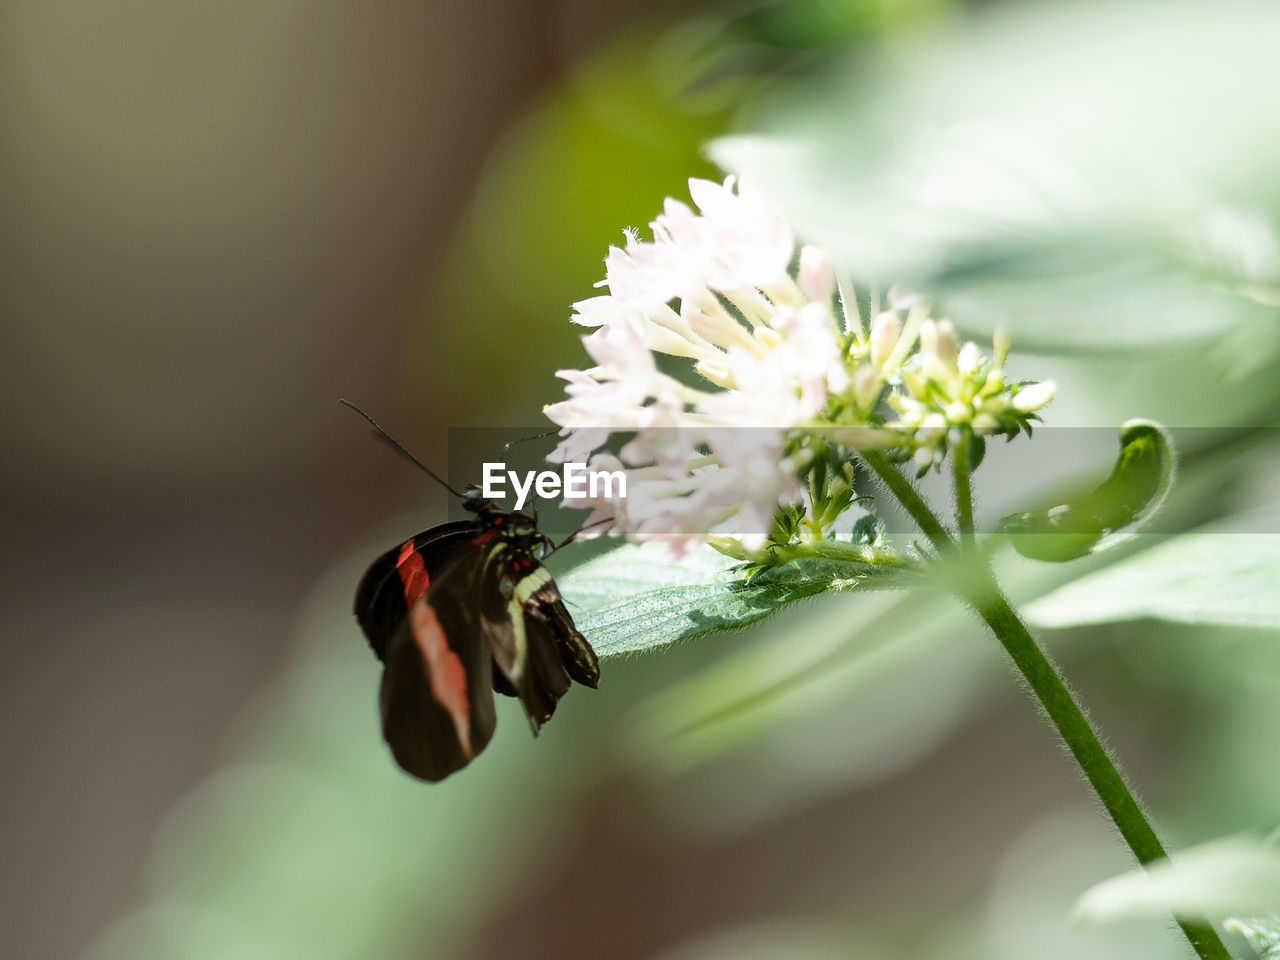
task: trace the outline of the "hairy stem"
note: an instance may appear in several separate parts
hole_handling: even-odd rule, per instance
[[[895,550],[854,544],[828,539],[819,539],[811,542],[790,545],[770,547],[772,562],[779,565],[803,558],[821,558],[850,564],[851,572],[857,573],[859,567],[866,568],[867,573],[874,569],[892,568],[920,576],[925,570],[920,562],[905,556]]]
[[[984,577],[985,581],[963,597],[980,615],[1012,658],[1048,717],[1058,731],[1135,857],[1144,865],[1166,856],[1166,852],[1147,817],[1104,746],[1054,666],[1037,644],[992,578]],[[1231,960],[1231,956],[1213,926],[1209,923],[1178,919],[1178,924],[1202,960]]]
[[[953,544],[939,520],[901,472],[879,454],[871,454],[863,458],[897,497],[943,555],[939,559],[939,568],[952,591],[979,614],[1014,662],[1048,719],[1052,722],[1133,854],[1143,866],[1167,854],[1142,808],[1060,674],[1036,642],[999,587],[987,562],[978,552],[964,548],[959,556],[944,550]],[[972,543],[972,504],[966,442],[955,448],[955,492],[963,547]],[[1201,960],[1233,960],[1215,928],[1210,923],[1174,918]]]
[[[952,545],[951,537],[911,483],[903,475],[883,454],[873,451],[868,451],[861,454],[863,460],[897,498],[939,551],[944,551]]]

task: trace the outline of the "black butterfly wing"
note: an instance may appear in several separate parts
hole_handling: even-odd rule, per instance
[[[497,723],[492,690],[519,698],[536,735],[574,679],[594,688],[600,677],[595,653],[573,623],[550,573],[535,558],[529,540],[494,541],[494,529],[478,521],[458,521],[431,528],[379,557],[368,569],[357,590],[354,612],[374,651],[385,664],[379,699],[384,736],[401,768],[418,777],[435,782],[466,765],[490,741]]]
[[[535,592],[526,606],[526,616],[544,622],[551,631],[562,661],[570,677],[579,683],[594,689],[599,685],[599,663],[596,653],[584,636],[577,628],[554,581],[550,580]]]
[[[474,543],[468,549],[456,552],[395,630],[386,649],[380,699],[383,733],[398,763],[406,771],[425,780],[438,781],[469,763],[488,743],[497,724],[493,698],[493,656],[482,634],[476,591],[490,552]]]
[[[572,621],[549,571],[530,556],[517,553],[514,557],[500,558],[492,565],[497,577],[496,589],[485,590],[481,616],[482,628],[495,664],[495,686],[503,692],[511,692],[520,699],[535,734],[552,715],[559,699],[569,689],[571,679],[592,687],[598,686],[599,673],[596,655]]]
[[[385,661],[388,646],[412,607],[444,569],[479,532],[479,525],[472,519],[441,524],[419,534],[383,554],[372,563],[362,578],[356,592],[354,609],[357,620],[379,660]]]

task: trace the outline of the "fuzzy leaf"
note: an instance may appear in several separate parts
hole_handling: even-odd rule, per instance
[[[1148,618],[1177,622],[1265,628],[1280,628],[1280,535],[1259,533],[1195,532],[1184,534],[1070,583],[1029,604],[1024,611],[1030,621],[1042,627],[1057,628]]]
[[[1132,420],[1122,425],[1120,433],[1120,454],[1110,476],[1094,491],[1081,499],[1042,510],[1015,514],[1003,519],[999,527],[1019,553],[1032,559],[1053,562],[1064,562],[1106,549],[1127,539],[1157,511],[1172,483],[1175,466],[1175,455],[1168,435],[1162,427],[1150,421]]]
[[[850,561],[808,558],[758,572],[746,580],[734,569],[739,563],[704,546],[673,562],[662,544],[626,545],[587,562],[557,580],[579,627],[601,657],[652,649],[716,632],[739,629],[763,619],[790,603],[835,591],[856,588],[871,580],[882,586],[901,577],[900,571]]]

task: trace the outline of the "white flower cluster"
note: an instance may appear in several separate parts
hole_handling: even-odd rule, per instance
[[[749,184],[729,179],[723,184],[694,179],[689,185],[695,209],[670,198],[652,225],[652,242],[628,232],[625,246],[612,248],[606,260],[605,294],[575,304],[574,322],[596,329],[582,340],[594,366],[557,372],[566,382],[566,399],[544,409],[564,437],[553,459],[589,462],[589,469],[627,470],[627,498],[595,502],[589,524],[607,519],[635,538],[666,538],[677,551],[712,532],[737,534],[748,551],[764,546],[779,506],[801,502],[800,466],[786,457],[788,434],[837,428],[851,447],[911,444],[935,457],[937,430],[960,422],[979,432],[1009,425],[1003,403],[1017,403],[1001,379],[1000,363],[982,359],[972,343],[957,352],[950,326],[929,321],[925,304],[890,293],[888,308],[864,327],[855,309],[849,310],[828,255],[817,247],[797,246],[790,228]],[[600,449],[615,432],[635,434],[615,455]]]

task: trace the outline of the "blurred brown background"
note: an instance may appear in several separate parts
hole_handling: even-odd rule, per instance
[[[458,222],[488,151],[507,125],[602,34],[642,14],[633,4],[584,2],[171,4],[154,0],[106,3],[15,0],[0,11],[0,312],[3,316],[4,663],[0,691],[5,706],[3,956],[69,957],[135,899],[147,841],[164,811],[211,766],[225,723],[281,665],[294,612],[305,588],[377,520],[439,497],[374,444],[335,399],[351,395],[420,446],[433,427],[421,414],[432,378],[411,378],[406,343],[448,320],[423,307],[424,282]],[[642,11],[660,20],[671,3]]]

